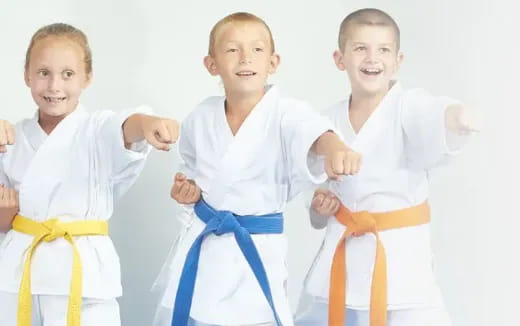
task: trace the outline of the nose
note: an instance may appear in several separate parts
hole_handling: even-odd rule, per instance
[[[48,90],[52,92],[56,92],[60,90],[62,83],[61,78],[53,76],[48,80]]]
[[[246,51],[242,51],[241,54],[239,63],[242,64],[250,64],[252,62],[251,59],[251,55],[250,53]]]
[[[366,61],[371,63],[375,61],[376,61],[377,57],[377,51],[374,49],[370,48],[366,51],[366,55],[365,59]]]

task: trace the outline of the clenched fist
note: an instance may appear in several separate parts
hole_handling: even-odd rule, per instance
[[[123,126],[123,132],[125,145],[128,149],[132,143],[138,142],[144,139],[152,146],[159,150],[167,151],[170,149],[170,145],[177,141],[179,134],[179,123],[175,120],[142,114],[132,114],[125,122]]]
[[[143,135],[147,142],[157,149],[160,150],[167,151],[170,149],[170,145],[176,142],[178,138],[179,134],[179,125],[177,121],[170,119],[161,118],[149,116],[147,116],[142,120],[142,125]]]
[[[181,173],[177,173],[175,176],[174,183],[171,190],[171,197],[176,200],[180,204],[194,204],[200,199],[201,195],[201,189],[197,186],[193,180],[188,179],[185,175]]]
[[[13,189],[0,185],[0,232],[4,232],[10,229],[13,219],[19,211],[19,206],[18,193]]]
[[[339,148],[328,153],[325,157],[325,170],[330,179],[335,180],[340,180],[342,175],[354,175],[358,173],[360,168],[361,162],[361,156],[360,154],[349,149],[345,145],[344,148]]]
[[[353,175],[358,173],[361,165],[361,155],[353,151],[344,144],[334,132],[329,131],[324,133],[316,140],[311,149],[316,154],[325,156],[325,170],[329,178],[333,180],[341,180],[341,175]]]
[[[322,216],[334,216],[339,209],[341,204],[340,200],[339,200],[335,194],[327,190],[323,189],[317,189],[314,194],[311,204],[311,208],[317,213]]]
[[[459,104],[449,105],[445,112],[445,119],[446,127],[453,132],[464,135],[479,131],[477,117],[475,112]]]
[[[14,128],[9,122],[4,120],[0,120],[0,153],[5,153],[7,150],[7,145],[13,145],[15,141],[15,133]]]

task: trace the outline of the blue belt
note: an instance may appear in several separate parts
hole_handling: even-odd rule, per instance
[[[200,219],[206,223],[206,227],[196,239],[188,252],[183,268],[177,291],[172,321],[172,326],[186,326],[188,323],[192,302],[200,254],[201,246],[206,236],[213,233],[218,236],[227,233],[234,233],[235,238],[239,247],[252,270],[265,296],[272,311],[276,322],[278,326],[282,326],[275,308],[268,279],[260,257],[250,234],[278,234],[283,232],[283,217],[282,213],[273,214],[258,216],[238,216],[229,211],[218,211],[214,209],[201,198],[195,206],[195,212]]]

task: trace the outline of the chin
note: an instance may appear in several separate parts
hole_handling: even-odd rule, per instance
[[[246,85],[248,86],[239,87],[235,88],[236,92],[239,93],[240,93],[245,95],[256,94],[260,92],[264,92],[266,90],[265,89],[264,85],[258,85],[260,86],[252,85]]]
[[[369,84],[359,85],[359,90],[363,93],[372,95],[384,93],[388,91],[388,84],[376,83],[378,84]]]
[[[59,106],[61,107],[51,107],[53,108],[45,107],[40,107],[40,111],[46,115],[48,116],[55,117],[60,117],[68,114],[69,112],[69,110],[65,107],[63,107]]]

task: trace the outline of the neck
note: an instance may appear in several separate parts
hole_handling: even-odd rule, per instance
[[[44,131],[45,133],[50,134],[55,128],[68,114],[63,115],[59,116],[51,116],[39,111],[38,116],[39,114],[38,122],[41,127]]]
[[[353,89],[350,99],[350,110],[357,110],[370,112],[374,111],[381,102],[388,92],[393,85],[392,83],[388,88],[383,91],[373,93],[369,93]]]
[[[262,98],[265,92],[263,89],[261,91],[253,93],[245,94],[233,94],[229,92],[226,92],[226,115],[229,117],[241,117],[245,119],[247,116]]]
[[[353,93],[352,94],[350,99],[350,103],[349,107],[351,111],[363,111],[372,112],[379,104],[384,97],[385,94],[381,95],[375,95],[367,97],[368,96],[361,96],[357,94]]]

